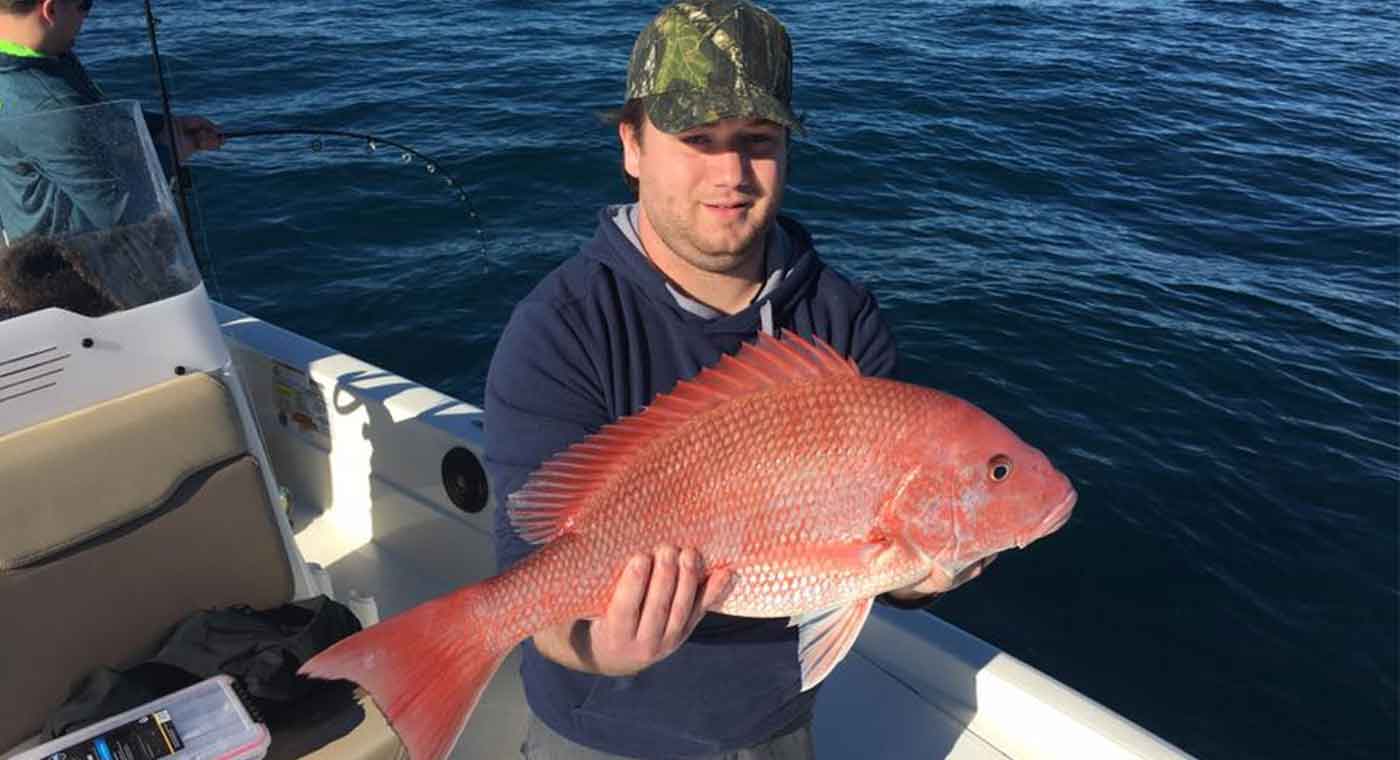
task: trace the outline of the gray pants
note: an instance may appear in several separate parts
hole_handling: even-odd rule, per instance
[[[626,760],[622,757],[594,750],[575,743],[553,731],[531,713],[525,741],[521,748],[522,756],[525,760]],[[751,748],[710,756],[705,760],[814,760],[811,726],[807,724],[798,729]]]

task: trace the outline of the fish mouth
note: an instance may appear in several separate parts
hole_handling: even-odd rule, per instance
[[[1060,503],[1053,508],[1040,523],[1018,542],[1018,548],[1023,548],[1033,541],[1057,531],[1067,522],[1077,501],[1077,492],[1071,488],[1069,492]]]

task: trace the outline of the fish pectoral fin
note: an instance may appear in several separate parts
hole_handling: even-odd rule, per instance
[[[848,653],[858,637],[870,612],[874,597],[792,618],[792,623],[799,626],[799,642],[798,653],[802,675],[802,691],[807,691],[819,684]]]

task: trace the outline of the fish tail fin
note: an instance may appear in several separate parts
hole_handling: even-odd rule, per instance
[[[490,680],[516,642],[503,646],[490,642],[494,624],[482,608],[482,587],[470,586],[421,605],[350,636],[309,659],[298,672],[319,679],[350,679],[368,691],[407,749],[411,760],[440,760],[450,752]]]

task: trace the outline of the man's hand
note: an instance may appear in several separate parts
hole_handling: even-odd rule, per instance
[[[994,554],[976,562],[964,569],[953,577],[937,568],[924,579],[916,584],[889,592],[889,595],[902,601],[910,601],[923,597],[946,593],[979,576],[998,556]]]
[[[202,116],[175,116],[174,120],[178,154],[182,162],[197,152],[217,149],[223,146],[224,140],[222,130],[212,122]]]
[[[678,550],[668,544],[655,548],[651,555],[635,555],[628,560],[603,617],[579,621],[536,634],[534,640],[541,654],[571,669],[611,676],[633,675],[669,656],[688,638],[706,612],[719,604],[728,589],[732,574],[724,568],[706,577],[701,557],[694,549]]]

